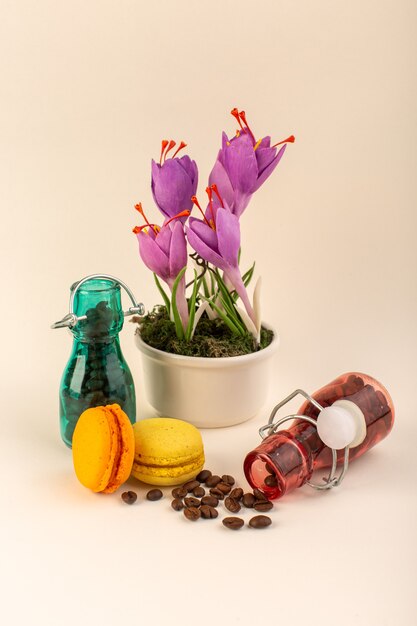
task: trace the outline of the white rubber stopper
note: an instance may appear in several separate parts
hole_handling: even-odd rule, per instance
[[[351,444],[356,437],[357,432],[355,416],[346,408],[333,405],[323,409],[320,413],[317,419],[317,429],[320,439],[329,447],[337,450],[342,449]]]

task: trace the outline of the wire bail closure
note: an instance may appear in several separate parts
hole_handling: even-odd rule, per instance
[[[88,281],[94,279],[108,279],[113,281],[125,289],[133,305],[128,310],[123,312],[124,317],[136,314],[140,315],[144,315],[145,311],[145,307],[142,303],[138,303],[129,287],[121,280],[113,276],[106,274],[93,274],[85,277],[76,283],[75,289],[71,293],[69,304],[69,313],[60,320],[51,325],[52,329],[62,328],[66,327],[71,329],[80,321],[87,319],[87,315],[80,316],[76,316],[74,312],[74,304],[75,294],[82,285]]]
[[[274,421],[277,413],[282,407],[298,395],[301,395],[309,402],[321,412],[324,408],[311,396],[301,389],[297,389],[274,407],[271,413],[267,424],[263,426],[259,429],[259,434],[263,440],[268,436],[276,433],[282,424],[293,419],[299,419],[308,422],[317,428],[317,423],[315,419],[304,415],[295,414],[291,414]],[[349,464],[349,444],[344,449],[344,461],[342,470],[339,476],[336,476],[337,466],[337,450],[329,446],[332,454],[332,465],[329,474],[327,478],[323,478],[324,484],[320,484],[309,481],[306,481],[306,484],[315,489],[320,491],[327,490],[340,485],[346,474]]]

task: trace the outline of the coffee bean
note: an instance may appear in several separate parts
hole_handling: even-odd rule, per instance
[[[253,489],[253,493],[257,501],[258,500],[264,501],[268,500],[266,496],[263,493],[263,492],[258,489]]]
[[[256,500],[254,495],[251,493],[247,493],[243,495],[242,502],[244,506],[248,508],[252,508]]]
[[[191,507],[195,508],[199,507],[201,503],[199,499],[192,497],[186,497],[184,500],[184,502],[185,506],[189,508]]]
[[[238,501],[229,496],[224,501],[225,506],[229,511],[233,513],[237,513],[240,511],[241,507]]]
[[[174,498],[171,503],[171,507],[176,511],[181,511],[184,507],[184,505],[181,499],[177,498]]]
[[[239,530],[244,524],[244,520],[240,518],[236,517],[227,517],[222,520],[222,524],[227,528],[231,529],[232,530]]]
[[[274,487],[278,486],[278,484],[277,479],[275,475],[270,475],[266,477],[264,481],[266,486],[270,487]]]
[[[122,500],[127,504],[131,505],[135,503],[137,499],[137,495],[135,492],[131,491],[126,491],[128,492],[123,492],[121,496]]]
[[[209,490],[211,495],[214,496],[219,500],[223,500],[225,494],[220,490],[216,488],[213,488]]]
[[[192,507],[186,507],[184,510],[184,515],[188,520],[193,521],[197,521],[200,517],[200,511],[198,508]]]
[[[271,465],[272,464],[266,463],[266,467],[265,465],[267,471],[271,474],[275,474],[275,468]]]
[[[221,482],[217,484],[216,488],[226,495],[227,494],[231,491],[231,487],[230,485],[223,482]]]
[[[253,508],[257,511],[261,512],[265,512],[270,511],[273,507],[273,503],[268,501],[256,501]]]
[[[191,481],[186,482],[183,486],[185,490],[186,488],[188,493],[193,491],[195,488],[200,486],[200,485],[199,481],[195,480]]]
[[[203,497],[202,496],[201,503],[203,505],[207,505],[213,507],[217,507],[219,502],[218,498],[212,495],[207,495]]]
[[[218,514],[218,511],[213,507],[206,505],[202,505],[200,508],[201,517],[205,519],[212,519],[217,518]]]
[[[222,478],[223,483],[225,483],[232,486],[235,484],[235,480],[233,476],[229,475],[223,475]]]
[[[205,483],[208,478],[212,476],[212,472],[209,470],[204,469],[196,476],[196,480],[197,480],[201,483]]]
[[[192,490],[194,491],[192,492],[194,496],[200,498],[204,496],[205,494],[205,489],[199,486]]]
[[[174,498],[183,498],[187,495],[188,491],[188,490],[183,487],[178,487],[174,489],[173,489],[171,493]]]
[[[272,521],[270,517],[262,515],[258,515],[250,519],[249,524],[250,527],[256,529],[265,528],[271,525]]]
[[[150,501],[155,501],[160,500],[163,496],[163,494],[161,490],[159,489],[152,489],[146,494],[146,498]]]
[[[230,497],[231,497],[236,500],[239,501],[242,499],[244,493],[242,488],[234,488],[230,493]]]
[[[209,476],[205,482],[205,485],[210,488],[211,487],[216,487],[219,482],[220,484],[221,480],[220,476],[216,475],[211,475],[210,478]]]

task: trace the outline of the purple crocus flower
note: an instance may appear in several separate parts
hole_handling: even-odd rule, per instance
[[[138,239],[140,255],[145,265],[160,278],[166,282],[172,292],[174,282],[179,273],[187,264],[187,244],[183,225],[180,220],[183,217],[188,218],[189,211],[180,212],[179,216],[174,216],[161,227],[154,224],[149,223],[140,204],[134,207],[142,214],[146,221],[145,225],[141,227],[135,227],[133,231]],[[188,308],[185,292],[185,277],[183,277],[178,285],[177,294],[177,304],[184,330],[187,326],[189,317]]]
[[[151,184],[153,196],[156,204],[167,220],[185,210],[191,210],[192,206],[191,198],[196,192],[198,181],[198,169],[196,163],[187,155],[180,157],[176,157],[176,154],[187,145],[182,141],[172,158],[167,158],[168,152],[175,146],[175,142],[164,140],[162,143],[161,158],[159,164],[152,160],[152,173]],[[186,217],[182,217],[180,221],[185,221]]]
[[[240,227],[238,217],[232,213],[225,203],[225,207],[218,207],[215,213],[215,220],[209,222],[207,218],[202,219],[190,218],[189,225],[186,229],[187,238],[192,248],[205,260],[223,271],[225,276],[229,281],[240,297],[250,318],[255,324],[255,315],[240,273],[238,262],[240,243]]]
[[[240,129],[233,138],[229,139],[224,131],[222,137],[222,147],[218,154],[216,162],[209,176],[209,186],[216,184],[221,196],[236,216],[240,217],[247,206],[253,194],[268,178],[280,161],[285,151],[286,143],[295,141],[293,135],[283,141],[271,146],[271,139],[268,135],[257,142],[246,121],[245,113],[233,108],[232,113],[239,123]],[[215,200],[215,206],[219,206],[219,202]],[[283,144],[277,152],[277,146]]]

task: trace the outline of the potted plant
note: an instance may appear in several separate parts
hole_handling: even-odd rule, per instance
[[[293,136],[273,145],[269,136],[257,140],[247,122],[245,112],[233,109],[232,114],[240,126],[231,139],[223,132],[222,145],[211,173],[206,191],[209,200],[204,210],[197,199],[198,168],[188,155],[177,156],[187,146],[184,142],[169,156],[176,145],[174,141],[163,140],[159,164],[152,160],[152,190],[155,203],[165,219],[161,226],[148,220],[140,203],[135,206],[145,223],[132,229],[137,236],[141,259],[152,272],[163,302],[142,318],[134,320],[139,324],[134,338],[142,355],[147,398],[158,414],[186,420],[199,427],[216,427],[233,425],[251,418],[259,411],[267,397],[271,375],[272,358],[279,343],[277,331],[261,321],[260,302],[261,279],[257,280],[251,300],[247,288],[254,275],[255,263],[243,274],[239,266],[241,245],[240,219],[254,193],[266,180],[278,164]],[[193,266],[193,275],[187,282],[186,274],[190,259]]]

